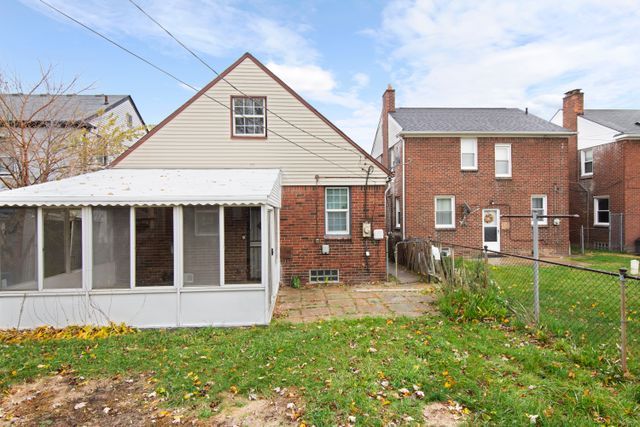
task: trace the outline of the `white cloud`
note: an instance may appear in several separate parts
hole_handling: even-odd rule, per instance
[[[303,35],[307,27],[299,24],[295,16],[291,18],[291,22],[281,18],[269,18],[265,12],[267,5],[260,7],[251,3],[238,3],[227,0],[216,1],[204,0],[137,0],[141,7],[187,45],[196,51],[218,57],[251,47],[252,53],[292,64],[300,64],[314,61],[319,57],[319,53]],[[159,28],[131,4],[125,1],[81,0],[47,0],[54,6],[96,29],[113,36],[120,36],[124,35],[166,45],[167,50],[183,53],[182,49]],[[68,21],[36,0],[23,0],[24,3],[64,22]]]
[[[387,6],[382,13],[382,24],[379,30],[367,30],[378,42],[385,59],[381,62],[390,72],[398,90],[399,105],[427,106],[526,106],[546,119],[559,107],[563,91],[579,87],[586,91],[586,105],[623,106],[633,93],[636,100],[640,97],[640,80],[636,78],[640,63],[640,32],[637,25],[640,20],[640,10],[636,2],[624,0],[601,2],[594,0],[507,2],[499,0],[449,2],[430,0],[409,1],[397,0]]]

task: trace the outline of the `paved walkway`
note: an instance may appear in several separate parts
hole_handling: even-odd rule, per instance
[[[397,282],[400,284],[412,284],[421,282],[420,277],[414,273],[410,271],[406,270],[404,266],[400,265],[397,266],[397,275],[396,272],[396,266],[395,262],[388,262],[387,267],[389,275],[395,277]]]
[[[293,322],[303,322],[334,318],[359,318],[371,316],[389,317],[402,316],[416,317],[435,311],[433,304],[435,298],[433,285],[415,283],[410,285],[385,284],[377,285],[325,285],[309,286],[299,289],[295,289],[288,286],[282,286],[279,292],[275,317]]]

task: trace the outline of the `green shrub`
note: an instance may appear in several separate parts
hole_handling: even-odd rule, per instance
[[[442,288],[442,295],[439,301],[439,308],[444,315],[455,321],[461,322],[494,320],[503,321],[509,314],[507,303],[500,295],[498,286],[489,278],[487,265],[481,260],[465,261],[460,257],[456,262],[454,267],[450,259],[443,259],[443,267],[445,279]]]
[[[497,288],[493,285],[486,288],[479,287],[474,289],[467,287],[445,288],[443,294],[439,300],[439,308],[444,315],[455,321],[461,322],[495,320],[502,321],[508,317],[508,311],[506,303],[499,295]]]
[[[301,286],[301,279],[297,276],[293,276],[291,280],[291,287],[297,289],[299,289]]]

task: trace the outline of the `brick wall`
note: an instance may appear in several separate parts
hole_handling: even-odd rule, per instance
[[[578,179],[578,186],[572,187],[571,208],[573,213],[577,213],[580,217],[572,222],[571,241],[576,245],[580,244],[581,227],[584,227],[585,243],[592,244],[599,242],[603,244],[608,244],[609,238],[609,226],[594,226],[594,197],[601,196],[609,196],[609,209],[612,214],[624,212],[624,168],[622,163],[623,149],[623,144],[615,143],[610,143],[594,147],[593,152],[593,176]],[[580,173],[580,165],[578,162],[575,173],[578,177]]]
[[[350,191],[351,233],[347,238],[325,237],[325,217],[324,212],[325,186],[286,186],[282,188],[282,206],[280,217],[282,282],[289,285],[293,276],[299,276],[303,283],[308,282],[310,269],[339,269],[341,282],[351,283],[355,282],[384,280],[386,271],[385,260],[385,241],[362,238],[362,224],[367,217],[372,223],[372,228],[385,228],[384,201],[385,186],[368,186],[368,216],[363,213],[365,186],[351,186]],[[324,256],[321,252],[323,243],[330,245],[330,254]],[[365,250],[370,251],[370,257],[365,257]]]
[[[635,251],[635,241],[640,238],[640,140],[626,140],[621,141],[624,145],[625,197],[624,205],[625,223],[625,246],[628,251]]]
[[[478,138],[478,171],[460,171],[460,138],[447,138],[406,138],[405,146],[406,178],[406,237],[436,238],[448,242],[481,247],[483,243],[482,234],[482,209],[498,208],[501,214],[529,214],[532,194],[546,194],[549,214],[565,214],[569,212],[567,161],[567,138]],[[503,218],[501,222],[501,250],[509,252],[530,253],[532,248],[530,219],[513,219]],[[549,225],[540,229],[541,252],[567,254],[569,247],[569,220],[563,219],[558,227],[552,225],[553,220],[549,219]],[[434,199],[435,195],[454,195],[456,199],[456,230],[436,230],[434,223]],[[512,179],[495,179],[494,148],[495,143],[512,143]],[[463,217],[462,206],[466,202],[474,211],[467,217],[464,226],[459,223]]]
[[[243,207],[225,208],[224,227],[225,249],[225,283],[247,283],[249,280],[249,257],[248,253],[249,237],[249,208]]]
[[[156,208],[136,208],[136,286],[157,286],[162,285],[173,286],[173,208],[158,207]]]

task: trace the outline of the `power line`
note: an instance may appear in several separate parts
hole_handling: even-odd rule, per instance
[[[155,19],[133,0],[129,0],[137,9],[163,30],[175,41],[201,63],[219,77],[232,88],[244,96],[254,101],[254,99],[241,90],[236,86],[230,82],[190,48],[173,34],[164,26],[160,22]],[[266,111],[298,130],[310,136],[335,147],[357,155],[364,160],[366,160],[364,156],[358,151],[335,144],[305,130],[305,129],[298,126],[266,107],[265,106]]]
[[[66,13],[45,1],[46,0],[40,0],[40,2],[60,14],[117,47],[171,78],[197,92],[199,91],[192,85],[188,83],[136,53],[132,51],[115,41]],[[319,158],[340,168],[357,177],[359,177],[353,171],[319,154],[312,151],[268,128],[266,130],[276,136]],[[231,112],[231,107],[214,98],[203,92],[203,95]]]

